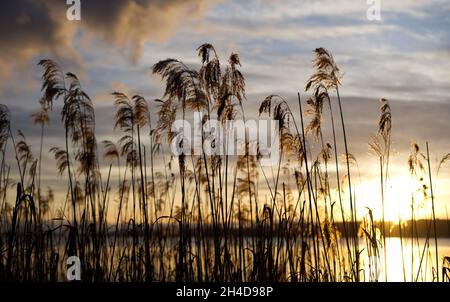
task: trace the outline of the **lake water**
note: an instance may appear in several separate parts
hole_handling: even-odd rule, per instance
[[[360,243],[361,249],[364,249],[360,258],[364,263],[365,270],[364,274],[367,281],[373,280],[376,275],[378,275],[378,281],[385,281],[385,266],[387,269],[387,281],[401,282],[414,280],[428,282],[433,280],[433,269],[436,265],[435,260],[435,245],[434,238],[430,238],[428,242],[429,248],[423,249],[427,242],[425,238],[414,239],[414,246],[411,242],[410,238],[403,238],[403,242],[398,238],[386,238],[386,253],[387,265],[384,264],[384,250],[380,247],[380,256],[376,262],[367,255],[367,249]],[[444,256],[450,256],[450,239],[438,238],[439,278],[441,282],[442,278],[442,267]]]
[[[409,282],[413,281],[426,282],[437,281],[434,238],[430,238],[428,241],[424,238],[414,239],[414,243],[410,238],[402,238],[392,237],[386,239],[386,260],[384,260],[384,248],[380,245],[379,247],[378,256],[369,255],[366,243],[362,238],[359,242],[360,260],[360,281],[377,281],[382,282],[386,280],[392,282]],[[444,257],[450,257],[450,239],[444,238],[438,238],[438,247],[439,281],[442,281],[442,268]],[[172,253],[170,257],[165,258],[164,265],[170,270],[175,268],[176,262],[175,253]],[[170,239],[166,247],[166,253],[176,251],[178,240],[177,238]],[[119,249],[130,247],[131,243],[128,238],[123,242],[118,243],[118,250],[116,251],[115,260],[119,254]],[[345,257],[346,249],[345,239],[341,238],[339,244],[341,251],[341,257]],[[338,268],[339,272],[339,281],[344,281],[342,268]],[[297,244],[294,248],[294,252],[300,254],[301,244]],[[157,272],[160,263],[158,259],[154,263]],[[212,249],[213,241],[205,239]],[[246,253],[249,261],[251,253]],[[289,267],[287,267],[287,277],[289,274]],[[193,252],[195,253],[195,246],[193,246]],[[156,253],[156,258],[160,254]],[[288,278],[283,281],[289,281]]]

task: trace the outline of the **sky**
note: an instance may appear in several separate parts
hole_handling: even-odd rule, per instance
[[[433,167],[442,156],[450,151],[450,45],[450,0],[418,0],[380,1],[381,21],[367,19],[367,11],[370,7],[365,0],[307,0],[301,1],[263,0],[235,1],[143,0],[91,1],[81,0],[81,21],[69,21],[66,17],[67,4],[61,0],[0,0],[0,102],[9,106],[12,112],[14,129],[22,129],[36,153],[39,145],[39,129],[33,126],[29,115],[38,110],[41,84],[40,78],[42,70],[37,65],[40,59],[51,58],[57,61],[64,70],[77,73],[85,91],[91,96],[96,110],[98,140],[115,138],[112,127],[114,113],[111,92],[119,90],[132,95],[138,93],[150,100],[163,97],[163,82],[151,73],[151,67],[161,59],[176,58],[195,68],[201,65],[195,49],[203,43],[213,43],[223,63],[233,51],[239,54],[242,64],[241,70],[246,78],[246,111],[255,116],[260,103],[267,94],[280,94],[295,103],[298,90],[305,99],[304,85],[312,71],[313,48],[324,47],[332,52],[343,73],[341,92],[349,136],[350,150],[358,160],[358,172],[361,194],[360,207],[373,206],[377,201],[377,160],[369,155],[367,144],[371,134],[376,133],[379,97],[390,99],[393,113],[393,150],[391,168],[392,187],[387,208],[392,214],[391,219],[408,208],[409,177],[406,164],[410,143],[416,141],[424,151],[425,141],[429,142]],[[446,188],[450,180],[450,167],[440,170],[436,193],[436,202],[440,217],[445,217],[446,206],[450,204],[450,189]],[[63,130],[58,125],[58,112],[53,112],[46,138],[46,146],[62,145]],[[45,154],[46,184],[58,187],[58,181],[49,152]]]

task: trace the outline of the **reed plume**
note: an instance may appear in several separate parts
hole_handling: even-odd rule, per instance
[[[377,135],[373,137],[371,142],[369,143],[370,149],[379,159],[381,192],[382,226],[381,225],[383,239],[384,261],[385,266],[384,270],[385,274],[385,281],[388,282],[388,262],[386,248],[385,201],[386,189],[388,185],[388,179],[389,161],[391,145],[392,114],[389,102],[384,98],[380,98],[380,114],[378,122],[378,126]]]
[[[327,50],[323,48],[316,48],[314,51],[315,56],[313,60],[313,64],[315,71],[313,75],[308,79],[305,87],[305,91],[322,86],[328,90],[333,89],[336,91],[338,102],[343,135],[345,152],[349,195],[349,205],[351,213],[353,229],[353,234],[357,234],[356,223],[357,220],[356,215],[356,206],[355,206],[352,194],[352,187],[350,170],[349,151],[346,131],[342,106],[342,104],[339,92],[339,86],[341,86],[341,77],[340,70],[331,53]],[[358,282],[359,278],[359,265],[358,238],[356,235],[352,237],[354,247],[353,256],[356,265],[356,269],[353,273],[354,277]],[[337,154],[337,149],[335,144],[335,149]]]
[[[2,104],[0,104],[0,150],[4,150],[4,148],[9,137],[10,131],[10,113],[9,109],[6,105]]]

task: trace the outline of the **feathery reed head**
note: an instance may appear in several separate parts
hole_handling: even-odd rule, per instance
[[[214,56],[217,60],[217,54],[215,49],[212,44],[206,43],[204,43],[197,48],[199,58],[200,56],[201,58],[202,64],[206,64],[210,62],[210,56],[211,50],[214,54]]]
[[[33,159],[33,158],[30,146],[27,144],[25,135],[24,134],[21,130],[18,130],[18,140],[16,143],[15,148],[17,152],[19,161],[20,161],[22,165],[24,165],[34,160]]]
[[[11,120],[9,108],[5,105],[4,104],[0,104],[0,150],[3,150],[4,147],[6,142],[9,137],[10,131],[10,118]]]
[[[311,87],[315,87],[319,85],[324,85],[327,89],[332,88],[337,89],[339,85],[341,85],[340,79],[341,77],[339,68],[330,52],[323,48],[318,48],[314,50],[315,56],[313,61],[313,65],[315,69],[315,72],[308,80],[304,91],[308,91]]]
[[[167,132],[168,136],[169,142],[171,142],[175,135],[172,131],[171,128],[176,118],[176,112],[177,108],[175,103],[170,99],[165,100],[167,101],[156,100],[161,103],[158,115],[159,119],[155,131],[155,139],[158,144],[161,137],[164,132]]]
[[[380,106],[380,115],[378,125],[378,134],[379,134],[386,140],[390,137],[392,125],[392,117],[390,105],[388,100],[384,98],[381,98],[380,101],[381,105]]]
[[[101,143],[103,143],[104,153],[103,152],[103,157],[104,159],[109,161],[118,160],[119,158],[119,151],[116,145],[112,141],[108,140],[105,140]]]
[[[136,95],[131,99],[134,101],[133,107],[135,122],[137,126],[141,128],[149,124],[150,119],[148,103],[142,96]]]
[[[408,164],[409,170],[411,175],[417,175],[418,170],[419,171],[424,171],[425,169],[423,162],[424,159],[426,158],[424,154],[421,152],[418,144],[414,142],[412,142],[410,148],[410,154],[408,158]]]
[[[220,62],[218,58],[217,54],[214,48],[211,44],[206,43],[202,45],[198,48],[198,54],[201,58],[202,66],[199,71],[198,75],[199,83],[205,92],[218,101],[221,85],[221,73]],[[210,54],[212,51],[214,54],[214,58],[210,60]]]
[[[43,99],[48,107],[52,108],[54,100],[55,101],[66,92],[65,81],[65,77],[63,72],[57,63],[48,59],[44,59],[46,60],[42,60],[37,64],[44,68],[44,72],[42,76],[43,83],[42,88],[43,93],[44,91]]]
[[[164,95],[167,98],[172,100],[177,99],[182,104],[183,108],[198,109],[203,109],[207,107],[208,102],[204,92],[200,88],[198,77],[199,77],[197,72],[188,68],[184,63],[174,59],[167,59],[158,62],[153,67],[153,73],[158,74],[164,79],[166,80],[166,87]]]
[[[114,128],[119,128],[124,131],[129,132],[133,131],[134,127],[135,119],[134,115],[133,108],[131,101],[124,93],[120,92],[113,92],[112,94],[114,97],[116,109],[115,121]]]
[[[43,98],[42,97],[40,101],[39,101],[41,109],[40,111],[33,114],[32,115],[33,123],[36,125],[40,125],[42,126],[48,124],[49,120],[49,108],[47,104]]]
[[[221,95],[223,96],[229,94],[235,97],[238,101],[240,105],[242,105],[242,101],[246,99],[245,90],[245,79],[243,75],[237,67],[237,66],[241,66],[240,60],[238,54],[232,53],[228,61],[230,66],[227,66],[224,74],[222,78]]]
[[[67,168],[69,165],[67,154],[67,152],[63,149],[57,147],[53,147],[49,150],[51,154],[52,152],[56,161],[56,162],[58,173],[61,176]]]

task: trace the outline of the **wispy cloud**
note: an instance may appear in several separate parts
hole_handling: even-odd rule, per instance
[[[102,46],[106,49],[112,46],[117,48],[135,61],[141,56],[145,43],[153,41],[162,42],[175,32],[177,28],[190,20],[200,17],[210,5],[211,1],[183,1],[179,0],[159,1],[146,0],[82,1],[82,20],[78,22],[71,22],[67,20],[66,15],[67,6],[64,1],[53,0],[41,1],[19,0],[6,0],[0,2],[0,51],[2,55],[1,78],[6,80],[10,74],[18,68],[25,68],[30,60],[40,56],[50,56],[62,59],[69,59],[81,65],[84,59],[80,54],[80,48],[88,45],[92,39],[107,42]]]

